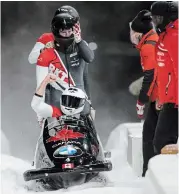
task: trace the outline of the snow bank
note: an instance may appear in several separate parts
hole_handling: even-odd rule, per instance
[[[109,172],[108,175],[110,179],[111,180],[119,184],[122,182],[123,183],[127,183],[133,185],[133,187],[141,187],[141,182],[142,180],[137,177],[136,174],[132,168],[129,164],[127,160],[128,158],[127,154],[128,152],[128,129],[131,129],[135,127],[141,129],[142,123],[124,123],[126,124],[122,124],[116,127],[112,132],[107,143],[106,150],[110,150],[112,151],[112,155],[113,171]]]
[[[135,130],[135,128],[141,127],[142,123],[126,123],[128,124],[123,124],[114,129],[109,138],[106,149],[112,151],[112,156],[111,160],[113,164],[113,170],[102,174],[108,178],[107,184],[93,181],[79,186],[75,186],[67,189],[58,191],[48,192],[49,194],[53,193],[84,194],[98,193],[99,194],[120,194],[118,193],[127,194],[177,194],[178,189],[177,184],[178,179],[177,175],[178,169],[178,155],[161,155],[154,158],[150,160],[149,165],[149,169],[147,172],[146,178],[138,178],[133,170],[127,161],[128,143],[128,137],[131,133],[135,137],[139,136],[140,132]],[[27,162],[17,158],[3,154],[1,156],[1,182],[2,194],[37,194],[37,192],[33,191],[32,192],[32,188],[38,190],[38,186],[36,189],[33,182],[24,182],[23,177],[23,172],[33,167]]]
[[[108,145],[110,149],[113,149],[113,146],[117,151],[117,149],[120,145],[120,151],[123,156],[123,162],[127,163],[126,165],[130,164],[130,168],[134,169],[131,172],[138,176],[141,176],[142,172],[142,133],[143,123],[124,123],[126,124],[119,125],[112,133],[108,142]],[[118,141],[113,141],[113,139],[115,139],[118,138]]]
[[[30,168],[31,168],[30,164],[22,160],[11,156],[6,155],[2,154],[4,155],[1,155],[1,175],[2,183],[1,188],[2,194],[20,194],[26,192],[26,188],[27,184],[26,185],[24,181],[22,175],[24,171]]]
[[[178,155],[158,155],[150,160],[149,164],[149,168],[146,175],[146,184],[145,191],[143,191],[147,194],[178,194]]]
[[[112,155],[114,165],[114,171],[109,173],[109,175],[112,174],[111,179],[115,180],[119,179],[118,186],[121,180],[127,183],[126,178],[128,179],[128,185],[131,181],[133,187],[138,185],[140,188],[142,182],[142,190],[138,190],[143,194],[178,194],[178,155],[159,155],[153,158],[149,162],[149,168],[146,174],[146,177],[137,180],[135,177],[136,171],[138,172],[139,168],[142,168],[142,160],[141,162],[142,152],[141,147],[142,127],[143,123],[127,123],[118,126],[111,134],[108,143],[107,147],[113,150],[112,154],[116,151],[116,155]],[[128,154],[132,157],[133,161],[131,159],[131,167],[127,164],[127,158],[129,162]],[[131,139],[135,139],[131,144],[133,145],[129,149]],[[115,175],[115,170],[120,173],[116,174]],[[126,175],[123,178],[122,175]]]
[[[47,193],[59,193],[67,192],[70,194],[89,194],[93,193],[104,194],[120,194],[118,193],[127,194],[142,194],[142,186],[140,179],[138,179],[131,168],[127,162],[127,135],[123,129],[125,125],[121,125],[113,131],[109,139],[107,147],[108,151],[110,148],[112,152],[112,158],[111,158],[113,165],[113,171],[104,173],[103,175],[108,177],[108,180],[106,184],[93,181],[94,182],[87,183],[82,185],[69,188],[69,189],[51,192]],[[33,183],[29,182],[24,182],[22,174],[28,169],[32,168],[30,163],[14,157],[6,155],[2,155],[1,171],[2,181],[2,194],[24,194],[29,193],[28,188],[32,188]],[[37,194],[36,192],[30,191],[31,194]]]

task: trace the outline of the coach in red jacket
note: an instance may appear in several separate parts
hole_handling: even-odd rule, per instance
[[[173,144],[177,143],[178,135],[178,2],[173,2],[159,1],[152,4],[151,9],[151,13],[153,21],[159,33],[159,40],[156,46],[157,73],[157,78],[158,90],[159,102],[164,106],[160,114],[156,132],[154,140],[154,145],[156,150],[156,154],[160,154],[163,147],[168,144]]]
[[[130,23],[130,36],[131,42],[136,48],[140,52],[141,64],[143,71],[144,78],[136,106],[137,112],[139,118],[143,118],[144,110],[146,104],[149,104],[148,108],[143,127],[142,139],[143,161],[143,171],[142,176],[145,176],[148,166],[149,159],[155,155],[153,146],[153,142],[156,131],[155,130],[157,125],[159,112],[160,112],[157,106],[157,102],[158,96],[156,80],[156,68],[157,64],[156,62],[155,51],[156,45],[158,41],[158,35],[154,28],[151,16],[145,16],[145,14],[150,12],[147,10],[141,10],[137,15]]]

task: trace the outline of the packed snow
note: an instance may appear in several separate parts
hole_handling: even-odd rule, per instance
[[[93,181],[79,186],[75,186],[67,189],[63,189],[59,191],[53,191],[53,193],[62,193],[67,192],[71,194],[81,193],[86,194],[96,193],[101,194],[120,194],[118,193],[127,194],[142,194],[142,188],[143,182],[142,178],[136,177],[133,171],[127,162],[127,136],[126,131],[122,130],[121,127],[117,127],[111,134],[107,144],[106,149],[111,151],[112,155],[111,160],[113,164],[113,170],[110,172],[106,172],[101,174],[107,178],[107,182],[96,182],[94,179]],[[22,175],[24,171],[32,168],[30,161],[25,161],[21,159],[10,156],[10,152],[8,151],[2,153],[1,158],[1,162],[2,194],[26,194],[30,192],[32,194],[37,193],[34,191],[38,191],[37,185],[35,186],[34,182],[25,182]],[[3,135],[4,140],[2,148],[5,143],[8,148],[9,146],[7,139]]]

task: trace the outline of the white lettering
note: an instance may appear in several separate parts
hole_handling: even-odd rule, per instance
[[[158,56],[164,56],[164,53],[159,51],[157,53]]]
[[[70,57],[76,56],[77,54],[77,52],[70,54]]]
[[[75,67],[73,66],[79,66],[79,61],[78,63],[73,63],[71,66]]]
[[[62,8],[59,10],[66,12],[68,12],[68,10],[64,8]]]
[[[53,73],[55,75],[60,78],[61,81],[65,81],[66,78],[68,78],[68,75],[63,71],[57,68],[52,64],[50,64],[49,67],[49,73]]]
[[[159,62],[158,63],[159,68],[160,67],[164,67],[165,65],[165,63]]]
[[[65,141],[61,142],[52,146],[52,148],[54,148],[60,145],[67,144],[76,144],[81,145],[81,143],[80,142],[72,141],[63,142]]]
[[[161,59],[163,58],[159,55],[157,59],[157,61],[162,62],[166,61],[163,59]]]

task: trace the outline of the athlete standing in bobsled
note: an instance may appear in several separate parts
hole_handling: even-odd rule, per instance
[[[138,98],[136,106],[137,112],[139,118],[143,118],[144,112],[145,104],[149,102],[149,106],[146,118],[143,127],[143,136],[142,140],[143,150],[143,171],[142,176],[145,176],[148,164],[149,159],[154,156],[153,139],[158,120],[159,110],[157,98],[156,72],[156,68],[155,51],[155,47],[158,40],[158,36],[156,32],[153,28],[152,18],[149,16],[145,16],[145,14],[150,12],[147,10],[141,10],[137,15],[130,24],[130,35],[131,41],[136,48],[140,51],[141,62],[142,70],[143,68],[144,77],[141,90]]]
[[[151,13],[153,21],[156,27],[160,33],[158,42],[156,46],[157,75],[158,92],[159,96],[159,101],[163,106],[163,107],[160,113],[155,136],[154,141],[154,145],[156,154],[160,154],[163,147],[169,144],[176,144],[178,137],[178,1],[173,2],[159,1],[153,3],[151,7]]]
[[[42,51],[48,48],[53,48],[54,46],[54,36],[52,32],[48,33],[45,33],[40,36],[37,40],[34,46],[29,55],[28,60],[30,64],[36,64],[39,56]],[[72,17],[76,18],[76,25],[78,26],[78,30],[79,32],[75,33],[80,35],[79,33],[81,32],[80,23],[79,24],[80,19],[79,15],[76,9],[71,6],[65,5],[66,6],[62,6],[55,11],[54,17],[59,14],[62,13],[67,13],[71,15]]]
[[[50,104],[53,104],[59,106],[59,96],[64,89],[70,85],[75,85],[80,88],[86,92],[88,97],[88,101],[85,107],[84,113],[87,114],[91,113],[93,118],[94,109],[93,109],[91,104],[88,79],[88,64],[92,62],[94,58],[94,54],[92,50],[88,47],[87,43],[81,38],[81,30],[79,20],[79,14],[73,7],[69,6],[63,6],[57,10],[51,24],[52,33],[46,33],[41,36],[37,41],[29,56],[29,63],[37,63],[36,70],[37,83],[37,87],[38,87],[46,75],[50,72],[56,74],[59,78],[57,82],[52,84],[47,87],[46,91],[46,95],[44,95],[45,101]],[[41,126],[43,119],[38,114],[38,121]],[[69,83],[67,83],[68,81],[67,77],[71,77]],[[91,107],[91,112],[90,110],[89,103]]]

